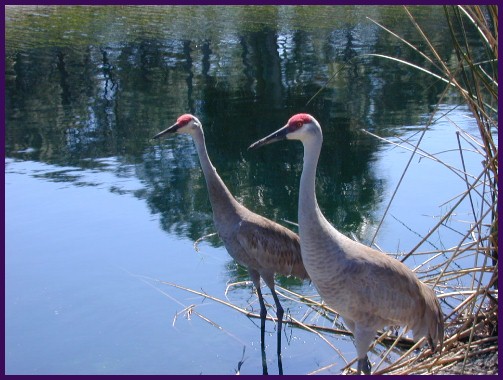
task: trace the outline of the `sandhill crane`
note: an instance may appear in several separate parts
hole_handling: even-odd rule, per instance
[[[158,138],[167,134],[184,133],[191,135],[195,145],[206,182],[210,201],[213,212],[213,218],[216,229],[228,252],[237,262],[247,268],[252,281],[256,288],[260,306],[262,355],[264,372],[266,373],[264,342],[266,310],[260,286],[260,277],[270,289],[276,305],[277,324],[277,347],[279,371],[282,375],[281,352],[281,340],[282,320],[284,312],[275,290],[274,277],[276,272],[287,276],[293,275],[301,279],[307,279],[308,275],[302,262],[298,235],[286,228],[266,218],[251,211],[239,203],[231,194],[211,163],[207,152],[202,124],[194,115],[184,114],[178,118],[175,124],[157,134],[152,138]]]
[[[304,147],[304,158],[299,190],[298,211],[299,232],[303,262],[312,281],[325,302],[341,315],[354,336],[357,353],[357,373],[370,374],[371,366],[366,354],[377,330],[386,326],[405,325],[412,330],[415,339],[426,337],[433,351],[437,340],[442,347],[444,330],[442,312],[434,291],[421,282],[409,268],[399,261],[383,253],[348,238],[332,226],[321,213],[316,199],[315,188],[316,169],[323,139],[321,127],[314,117],[308,114],[298,114],[291,117],[284,127],[251,145],[250,150],[283,139],[300,140]]]

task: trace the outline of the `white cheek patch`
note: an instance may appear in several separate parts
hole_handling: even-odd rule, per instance
[[[299,140],[301,135],[302,134],[298,131],[300,130],[296,130],[292,132],[291,132],[286,135],[286,139],[293,140]]]

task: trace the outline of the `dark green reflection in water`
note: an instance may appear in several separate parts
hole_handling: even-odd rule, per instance
[[[419,56],[366,19],[371,17],[389,26],[413,43],[420,43],[419,37],[400,7],[171,7],[6,7],[6,156],[52,164],[100,170],[102,158],[117,157],[117,171],[134,169],[134,173],[147,187],[137,195],[145,199],[153,213],[161,213],[163,229],[194,239],[213,231],[206,188],[192,142],[184,137],[174,137],[157,146],[148,139],[187,111],[196,114],[204,124],[209,153],[217,169],[233,194],[252,210],[277,220],[297,221],[297,198],[302,159],[301,144],[281,144],[252,153],[245,150],[250,143],[281,126],[295,112],[309,112],[316,116],[324,128],[325,139],[318,170],[318,200],[327,218],[342,230],[358,232],[362,225],[372,219],[384,186],[372,167],[378,145],[376,141],[360,133],[360,128],[367,128],[384,135],[398,134],[400,126],[417,124],[430,105],[435,104],[443,86],[425,75],[386,61],[363,56],[372,52],[391,55],[422,64]],[[434,31],[434,41],[441,54],[449,57],[450,41],[441,7],[417,7],[411,9],[424,29]],[[306,103],[336,72],[340,72],[310,104]],[[78,177],[53,173],[61,180],[78,183]]]

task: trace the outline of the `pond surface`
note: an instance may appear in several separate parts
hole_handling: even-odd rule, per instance
[[[324,144],[318,169],[317,196],[323,212],[338,229],[369,244],[377,231],[376,241],[385,252],[405,253],[421,241],[448,200],[465,190],[465,184],[444,168],[425,159],[415,159],[381,227],[377,228],[411,153],[384,143],[361,129],[389,138],[417,140],[445,86],[430,76],[399,64],[365,54],[386,54],[421,63],[419,56],[366,18],[372,18],[419,45],[423,43],[401,7],[274,7],[173,7],[6,7],[6,130],[5,142],[6,270],[5,353],[6,374],[234,374],[241,360],[240,374],[262,374],[259,321],[210,299],[167,285],[163,281],[194,289],[257,313],[258,303],[245,270],[235,264],[215,235],[201,242],[196,253],[193,242],[214,230],[206,188],[193,143],[188,136],[176,136],[160,142],[149,140],[154,134],[172,124],[181,113],[192,112],[203,122],[209,154],[217,170],[237,199],[254,211],[286,225],[297,220],[298,185],[302,163],[302,145],[281,143],[251,153],[246,150],[251,143],[281,127],[293,113],[309,112],[319,120],[324,130]],[[338,373],[356,353],[350,337],[327,334],[326,338],[340,350],[341,356],[316,334],[286,325],[282,347],[284,374]],[[424,138],[422,149],[444,153],[442,159],[459,164],[455,126],[477,130],[467,109],[448,96],[437,115],[449,112],[449,120],[438,118]],[[425,30],[434,31],[434,42],[443,56],[451,57],[452,51],[441,6],[410,8]],[[333,323],[300,303],[281,297],[286,313],[307,323],[329,326]],[[313,284],[279,277],[276,282],[289,291],[316,297]],[[275,324],[268,320],[266,338],[269,372],[275,374]],[[423,250],[452,246],[458,233],[432,237]],[[480,158],[467,159],[468,170],[477,170]],[[370,356],[376,362],[386,347],[378,347]],[[267,303],[274,303],[267,288],[263,289]],[[417,266],[413,257],[407,264]]]

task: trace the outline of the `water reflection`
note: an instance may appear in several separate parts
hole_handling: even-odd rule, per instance
[[[82,30],[66,41],[64,32],[58,39],[26,45],[13,35],[16,23],[7,23],[8,49],[6,68],[6,151],[8,156],[39,160],[60,165],[89,166],[89,160],[114,156],[134,168],[148,186],[148,202],[153,211],[162,213],[163,228],[196,238],[210,231],[210,210],[195,156],[182,152],[194,149],[182,139],[166,144],[160,151],[149,143],[147,138],[183,111],[196,113],[207,126],[208,149],[225,181],[242,202],[272,218],[296,220],[295,202],[300,164],[299,151],[278,148],[285,159],[277,160],[278,152],[264,152],[257,156],[250,156],[244,149],[258,136],[277,127],[293,113],[303,111],[314,113],[325,129],[326,140],[319,167],[319,200],[331,221],[343,230],[357,231],[365,219],[370,218],[383,186],[370,167],[377,145],[376,141],[357,132],[363,126],[389,135],[399,125],[416,123],[419,111],[434,103],[440,90],[434,82],[407,69],[359,56],[368,52],[393,53],[414,61],[413,50],[397,51],[388,34],[381,32],[363,18],[364,11],[383,18],[399,17],[392,7],[385,12],[379,8],[356,8],[362,15],[355,18],[354,8],[345,8],[346,15],[312,24],[311,13],[304,9],[279,7],[220,9],[237,23],[225,22],[226,30],[221,34],[218,23],[204,23],[201,27],[207,34],[188,35],[174,21],[194,17],[199,21],[218,14],[202,8],[193,17],[187,8],[115,9],[124,17],[111,19],[112,7],[103,14],[97,9],[64,7],[39,9],[64,27],[65,18],[101,16],[93,27],[102,31],[100,21],[131,30],[146,17],[171,17],[165,29],[131,38],[131,31],[125,32],[121,39],[98,33],[93,36]],[[34,18],[22,35],[50,34],[42,19]],[[442,20],[434,16],[433,7],[416,10],[422,22],[442,27]],[[168,164],[163,157],[172,154],[175,143],[184,158]],[[12,7],[9,18],[24,23],[28,14]],[[307,102],[337,72],[339,73],[308,107]],[[261,15],[259,28],[251,22]],[[448,38],[438,44],[448,49]],[[336,13],[332,6],[323,12]],[[299,15],[307,19],[300,26]]]
[[[196,8],[195,14],[185,7],[117,9],[111,8],[39,8],[65,32],[55,36],[44,19],[37,18],[16,8],[8,8],[6,79],[6,152],[8,156],[87,168],[91,161],[105,157],[116,157],[127,166],[133,165],[137,175],[147,186],[147,201],[153,212],[162,214],[162,228],[195,239],[211,231],[211,212],[193,148],[183,138],[166,143],[160,149],[151,145],[148,138],[180,113],[188,111],[197,114],[206,126],[208,150],[224,180],[242,202],[256,211],[274,219],[296,220],[295,202],[301,163],[299,150],[282,147],[255,155],[246,153],[246,147],[259,136],[278,127],[295,112],[306,111],[316,115],[325,129],[325,145],[320,159],[318,189],[319,201],[331,221],[345,231],[358,231],[364,221],[370,217],[384,185],[370,169],[377,145],[375,140],[357,132],[363,126],[389,134],[399,125],[416,123],[418,111],[434,103],[440,89],[428,78],[397,66],[362,57],[367,52],[396,53],[396,43],[363,17],[367,14],[385,19],[400,17],[394,8],[323,8],[316,11],[293,7]],[[79,30],[68,38],[66,20],[78,17],[93,18],[92,30]],[[443,24],[431,7],[416,10],[421,22]],[[153,23],[153,32],[135,28],[152,18],[170,19],[161,25]],[[194,24],[194,18],[199,26],[194,34],[187,33],[185,21]],[[439,45],[448,47],[448,34],[438,33]],[[327,87],[306,107],[307,101],[328,82]],[[110,22],[108,30],[123,30],[123,34],[110,34],[102,28]],[[333,18],[312,19],[313,14],[337,15]],[[413,51],[398,52],[403,58],[412,59]],[[211,15],[221,20],[225,13],[227,22],[209,22]],[[14,32],[33,38],[25,44]],[[36,40],[42,35],[53,35],[51,40]]]

